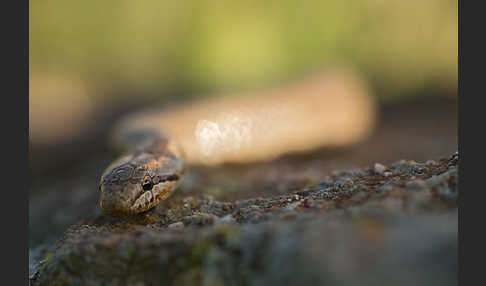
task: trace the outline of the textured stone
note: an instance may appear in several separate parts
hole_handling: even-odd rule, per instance
[[[221,201],[209,196],[177,197],[145,214],[130,218],[110,218],[99,215],[71,226],[56,243],[45,250],[41,258],[31,263],[31,285],[299,285],[308,284],[331,285],[457,285],[457,154],[440,160],[423,164],[412,161],[400,161],[387,168],[391,175],[377,174],[373,168],[350,172],[338,172],[319,183],[286,194],[235,201]]]

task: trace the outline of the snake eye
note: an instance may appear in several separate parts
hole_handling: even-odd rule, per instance
[[[153,183],[151,177],[147,176],[145,176],[143,182],[142,181],[142,186],[143,190],[147,191],[148,190],[152,189],[153,185]]]

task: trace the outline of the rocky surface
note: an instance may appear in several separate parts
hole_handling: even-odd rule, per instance
[[[302,175],[283,183],[281,191],[273,182],[271,192],[246,192],[246,200],[234,195],[230,200],[212,187],[201,193],[201,182],[211,186],[197,170],[189,174],[187,181],[173,197],[147,213],[131,218],[109,218],[93,211],[80,222],[69,227],[54,245],[31,249],[31,285],[302,285],[306,284],[335,285],[457,285],[457,207],[458,153],[436,161],[430,160],[422,163],[402,160],[388,166],[378,163],[361,170],[334,172],[317,182],[302,179]],[[295,172],[282,171],[289,178]],[[265,178],[272,178],[272,172],[265,172]],[[225,194],[229,189],[242,187],[226,186]]]

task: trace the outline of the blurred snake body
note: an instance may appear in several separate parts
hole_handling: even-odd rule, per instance
[[[283,88],[276,88],[253,94],[245,94],[201,100],[187,104],[171,106],[161,110],[152,110],[128,116],[116,125],[111,136],[111,142],[123,155],[107,167],[100,180],[100,207],[104,214],[112,216],[130,216],[150,210],[173,193],[181,181],[185,164],[212,165],[227,163],[247,163],[271,159],[287,153],[303,152],[322,147],[339,147],[354,144],[364,139],[371,132],[375,117],[375,105],[365,84],[358,78],[351,74],[343,72],[330,72],[301,82],[290,84]]]

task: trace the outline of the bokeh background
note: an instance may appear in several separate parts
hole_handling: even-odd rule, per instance
[[[155,99],[209,95],[216,91],[250,89],[273,84],[300,76],[329,65],[344,64],[353,67],[366,76],[380,100],[393,100],[399,97],[422,94],[426,90],[427,94],[456,95],[457,79],[457,1],[448,0],[410,1],[380,1],[376,0],[354,1],[228,1],[220,0],[198,1],[91,1],[38,0],[30,2],[30,123],[31,141],[42,143],[71,136],[88,123],[94,113],[107,112],[123,100],[141,104]]]
[[[267,1],[184,0],[180,1],[155,0],[137,1],[119,0],[94,1],[30,0],[29,62],[30,68],[29,124],[30,136],[29,143],[31,196],[30,201],[30,246],[54,239],[69,225],[97,210],[97,185],[100,174],[113,157],[106,143],[108,132],[116,120],[128,112],[171,101],[190,100],[196,97],[223,95],[227,92],[259,89],[302,77],[327,67],[344,66],[359,72],[369,84],[380,105],[380,117],[376,132],[370,140],[356,150],[345,153],[328,153],[311,162],[319,161],[319,168],[313,168],[305,159],[303,165],[289,165],[284,173],[280,162],[253,170],[269,178],[275,173],[274,186],[281,178],[276,175],[295,174],[296,170],[312,169],[317,179],[337,168],[362,167],[378,162],[389,163],[402,159],[426,160],[452,154],[457,148],[457,52],[458,14],[457,1],[447,0],[409,1],[387,0],[293,1],[289,0]],[[216,177],[214,181],[221,182],[228,178]]]

